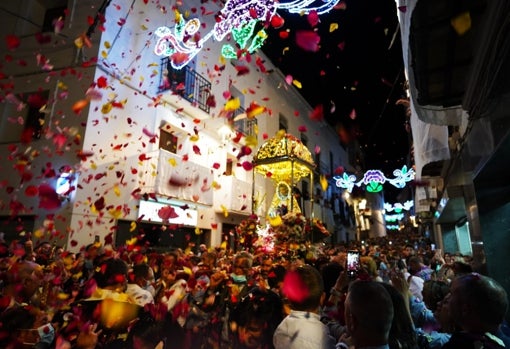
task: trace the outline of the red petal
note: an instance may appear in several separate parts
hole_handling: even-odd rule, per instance
[[[13,50],[20,46],[20,39],[16,36],[12,34],[10,34],[6,36],[6,41],[7,47],[9,50]]]
[[[302,49],[306,51],[317,52],[319,49],[320,36],[315,32],[313,31],[301,30],[296,33],[296,44]]]

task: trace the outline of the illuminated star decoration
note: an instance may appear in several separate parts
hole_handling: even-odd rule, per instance
[[[414,180],[415,174],[414,169],[409,169],[409,171],[405,165],[401,169],[397,169],[393,171],[394,178],[385,177],[384,173],[379,170],[370,170],[366,171],[362,179],[358,181],[357,180],[355,175],[349,175],[346,173],[339,177],[333,177],[336,181],[336,186],[345,189],[351,193],[354,186],[359,187],[364,184],[368,192],[375,193],[380,192],[383,188],[383,184],[387,182],[398,188],[404,188],[407,182]]]
[[[314,10],[318,15],[328,12],[341,0],[297,0],[286,3],[276,2],[272,0],[227,0],[217,19],[213,29],[197,41],[192,40],[200,27],[200,20],[195,18],[185,21],[180,13],[176,12],[176,24],[173,30],[167,27],[160,27],[154,32],[158,38],[154,50],[155,54],[170,57],[171,66],[175,69],[181,69],[195,57],[202,48],[204,43],[212,37],[219,42],[229,33],[238,30],[238,37],[244,31],[249,32],[251,27],[258,21],[269,22],[279,8],[292,13],[308,14]],[[259,31],[254,37],[250,46],[247,50],[251,53],[261,46],[267,36],[264,31]],[[245,39],[244,44],[238,43],[243,50],[253,32],[253,28],[251,28],[251,34]],[[230,48],[224,48],[226,54],[231,55],[234,50]],[[320,6],[313,6],[317,2]]]

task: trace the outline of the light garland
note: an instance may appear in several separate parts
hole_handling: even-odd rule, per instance
[[[408,211],[414,206],[414,202],[413,200],[409,200],[401,204],[402,203],[397,203],[393,204],[393,205],[388,203],[384,203],[384,207],[385,211],[390,212],[394,211],[398,213],[404,210]]]
[[[389,230],[399,230],[400,228],[400,226],[398,225],[386,225],[386,228]]]
[[[247,24],[238,29],[239,28],[234,28],[232,31],[233,38],[241,49],[240,55],[232,45],[228,44],[223,45],[221,52],[222,52],[222,56],[228,59],[233,59],[237,58],[241,55],[246,55],[247,52],[251,54],[255,52],[259,48],[262,46],[267,37],[267,33],[263,29],[257,32],[251,41],[251,45],[247,48],[246,47],[254,32],[255,26],[258,21],[256,20],[252,20]]]
[[[408,170],[406,164],[401,169],[397,169],[393,171],[395,178],[387,178],[381,170],[370,170],[366,171],[362,179],[358,181],[357,180],[355,175],[349,175],[346,173],[339,177],[333,177],[336,181],[336,186],[345,189],[349,192],[352,192],[354,186],[359,187],[364,184],[367,191],[373,193],[380,192],[383,188],[383,184],[387,182],[398,188],[404,188],[407,182],[414,180],[415,174],[413,169]]]
[[[400,220],[404,218],[404,213],[396,213],[398,214],[385,215],[385,220],[388,222],[395,222]]]
[[[327,12],[334,8],[340,0],[323,0],[319,6],[312,5],[319,0],[297,0],[286,3],[275,2],[274,0],[228,0],[222,9],[212,30],[195,42],[194,38],[201,25],[200,19],[195,18],[185,21],[182,15],[176,11],[176,24],[173,30],[164,26],[157,29],[154,34],[159,38],[156,43],[154,51],[156,55],[170,57],[171,66],[175,69],[181,69],[191,61],[200,51],[206,41],[213,37],[218,41],[222,41],[227,34],[236,30],[243,32],[243,27],[250,27],[252,22],[261,21],[269,24],[278,9],[282,9],[292,13],[307,14],[313,11],[319,15]],[[252,53],[262,46],[267,35],[262,29],[254,37],[250,46],[247,51]],[[237,54],[233,56],[234,51],[232,46],[228,45],[222,49],[222,54],[229,58],[237,58]],[[243,50],[253,33],[253,28],[247,39],[243,35],[244,44],[237,42]]]

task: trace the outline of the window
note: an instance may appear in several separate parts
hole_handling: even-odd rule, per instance
[[[334,174],[334,168],[333,161],[334,163],[333,153],[331,150],[329,153],[329,159],[330,171],[330,175],[333,176]]]
[[[282,114],[280,112],[279,117],[279,130],[285,130],[286,133],[288,129],[288,121],[286,117]]]
[[[163,149],[175,154],[177,151],[178,141],[178,137],[174,134],[170,132],[160,129],[160,136],[159,149]]]
[[[64,5],[65,6],[60,6],[47,9],[45,13],[44,20],[42,28],[42,32],[54,32],[55,24],[56,21],[60,18],[64,19],[65,17],[66,6]]]
[[[321,162],[321,152],[317,152],[319,153],[315,153],[315,160],[314,158],[315,163],[321,174],[325,174],[327,172],[323,171],[323,170]]]
[[[303,145],[307,147],[308,145],[308,137],[303,133],[301,133],[300,136],[301,141],[303,144]]]
[[[226,162],[226,166],[225,173],[223,173],[227,176],[231,176],[233,171],[233,164],[234,162],[232,158],[227,158]]]

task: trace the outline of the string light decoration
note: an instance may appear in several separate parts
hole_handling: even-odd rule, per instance
[[[405,217],[403,211],[409,211],[414,205],[413,200],[409,200],[403,203],[398,203],[392,204],[388,203],[384,203],[384,208],[385,212],[394,212],[394,214],[385,214],[385,221],[390,223],[397,222],[401,220]],[[400,228],[399,225],[389,224],[385,227],[390,230],[397,230]]]
[[[402,212],[404,210],[408,211],[414,206],[414,202],[413,200],[409,200],[403,203],[396,203],[392,205],[393,204],[388,203],[384,203],[384,208],[386,212],[392,212],[394,211],[398,213]]]
[[[387,182],[398,188],[404,188],[407,182],[414,180],[415,174],[413,169],[408,170],[406,164],[401,169],[397,169],[393,171],[394,178],[387,178],[381,170],[370,170],[366,171],[362,179],[358,181],[355,175],[349,175],[345,173],[341,176],[335,176],[336,186],[345,189],[349,192],[352,192],[354,186],[361,187],[359,186],[365,185],[368,192],[375,193],[379,192],[383,189],[383,185]]]
[[[222,56],[228,59],[232,59],[239,58],[240,55],[246,55],[246,53],[253,53],[262,46],[267,37],[267,33],[263,29],[257,32],[252,40],[252,38],[256,24],[260,21],[252,20],[247,24],[238,29],[234,28],[232,31],[232,35],[237,44],[241,50],[238,52],[232,45],[228,44],[223,45],[221,52],[222,52]],[[247,48],[246,47],[251,38],[251,45]]]
[[[399,213],[395,214],[385,215],[385,220],[388,222],[396,222],[402,220],[404,217],[404,213]]]
[[[297,0],[285,3],[268,0],[228,0],[217,17],[213,29],[204,35],[198,35],[201,24],[199,19],[195,17],[186,22],[182,15],[176,10],[176,24],[173,29],[163,26],[154,31],[158,38],[154,49],[155,55],[170,57],[171,66],[175,69],[181,69],[191,61],[201,50],[205,42],[212,37],[218,41],[222,41],[226,35],[236,30],[242,31],[244,27],[249,27],[251,22],[261,21],[265,23],[271,23],[271,19],[275,16],[277,9],[285,10],[291,13],[307,14],[313,11],[319,15],[327,12],[334,8],[340,0]],[[253,39],[248,51],[252,53],[262,45],[267,35],[264,31],[259,31]],[[235,50],[226,46],[224,55],[231,56]],[[241,48],[245,48],[247,41]],[[319,3],[318,7],[313,5]]]
[[[386,225],[386,228],[389,230],[399,230],[400,228],[400,226],[398,225]]]

